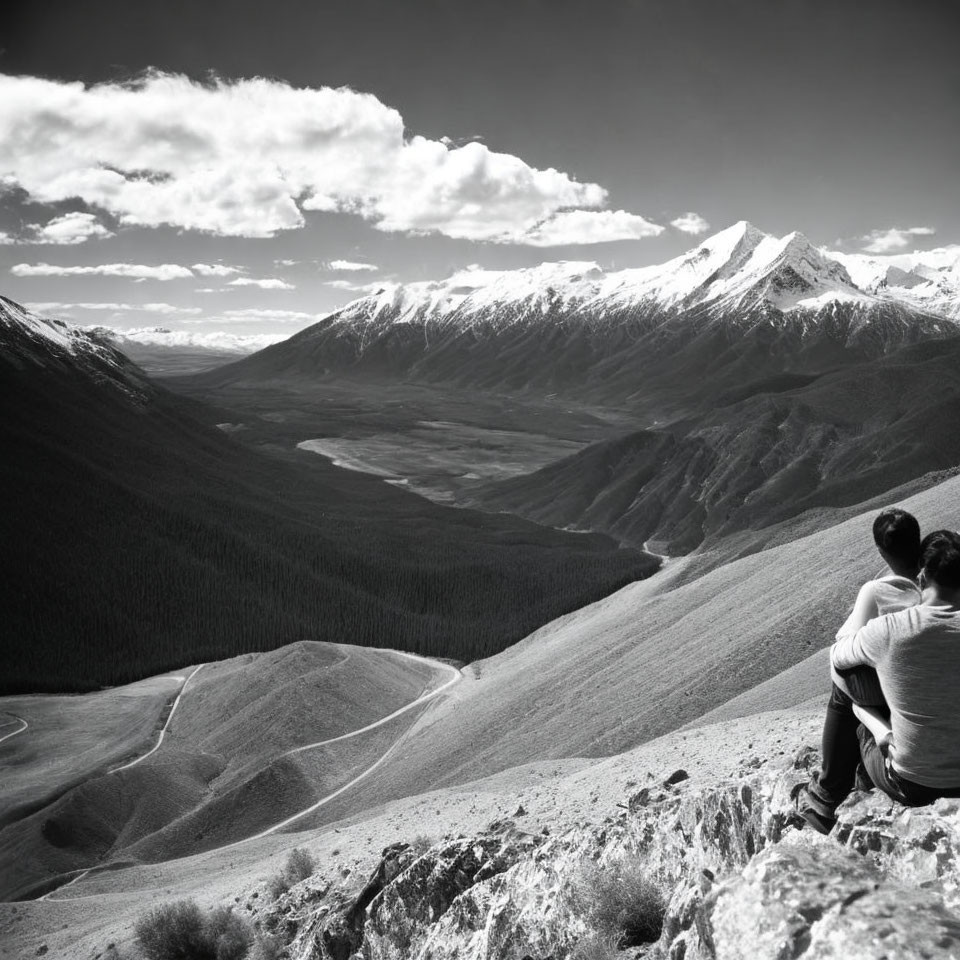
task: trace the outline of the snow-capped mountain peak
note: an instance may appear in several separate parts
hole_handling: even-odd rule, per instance
[[[94,338],[89,337],[84,331],[64,321],[40,316],[28,310],[13,300],[0,296],[0,329],[6,334],[5,341],[14,336],[25,341],[32,341],[44,349],[70,354],[75,356],[92,352],[103,353],[102,345]]]
[[[57,319],[43,317],[28,310],[13,300],[0,296],[0,358],[18,368],[31,367],[82,374],[99,384],[118,389],[129,398],[141,402],[149,390],[134,366],[102,336]]]
[[[774,308],[782,311],[802,307],[804,302],[833,293],[840,299],[869,299],[855,286],[844,266],[822,255],[802,233],[793,232],[781,238],[762,236],[733,275],[716,279],[704,298],[704,302],[713,301],[724,304],[727,309],[753,309]]]

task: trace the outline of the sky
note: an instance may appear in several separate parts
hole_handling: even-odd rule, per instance
[[[98,0],[8,0],[0,17],[0,292],[51,315],[124,329],[159,325],[184,332],[285,336],[381,284],[443,278],[471,265],[502,270],[553,260],[589,260],[613,269],[663,262],[742,218],[777,236],[797,229],[828,248],[888,254],[960,245],[960,5],[953,0],[483,0],[335,0],[153,0],[151,4]]]

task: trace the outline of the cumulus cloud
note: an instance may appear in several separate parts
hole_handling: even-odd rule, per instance
[[[665,228],[641,217],[622,210],[608,211],[568,210],[557,214],[528,230],[520,237],[512,238],[512,242],[517,242],[539,247],[544,247],[574,244],[590,244],[615,241],[640,239],[659,235]]]
[[[930,227],[920,226],[922,227],[899,228],[895,227],[875,230],[861,238],[864,244],[863,249],[868,253],[884,254],[904,249],[909,245],[912,237],[934,235],[936,231]]]
[[[162,302],[156,302],[137,304],[114,302],[36,302],[30,304],[29,308],[35,312],[44,315],[48,314],[69,313],[74,311],[123,312],[140,311],[144,312],[171,316],[175,315],[192,316],[202,313],[202,309],[195,307],[184,307]]]
[[[151,72],[132,82],[93,85],[31,77],[0,76],[0,179],[23,189],[33,202],[50,203],[76,198],[115,217],[121,225],[168,226],[226,236],[267,237],[304,226],[304,210],[357,213],[382,231],[441,234],[463,239],[548,245],[650,236],[657,232],[644,219],[617,210],[597,219],[573,214],[603,207],[608,199],[604,188],[552,168],[536,169],[514,155],[495,152],[477,141],[460,144],[407,135],[401,114],[370,95],[343,88],[297,88],[273,79],[216,80],[202,84],[180,75]],[[574,240],[577,224],[585,231]]]
[[[90,266],[61,266],[41,262],[37,264],[20,263],[11,267],[10,271],[14,276],[23,277],[107,276],[137,279],[151,279],[163,281],[193,277],[192,271],[186,267],[174,264],[147,265],[126,263],[102,264]]]
[[[99,222],[96,216],[90,213],[72,212],[50,220],[46,225],[32,224],[28,229],[33,231],[28,242],[63,245],[75,245],[91,239],[101,239],[115,236],[112,232]]]
[[[242,268],[236,266],[220,264],[214,264],[196,263],[190,267],[197,275],[208,277],[224,277],[243,272]]]
[[[5,245],[12,244],[16,242],[14,238],[6,231],[0,230],[0,245]]]
[[[354,271],[376,271],[380,268],[374,264],[345,260],[333,260],[326,265],[328,270],[349,272]]]
[[[684,233],[692,235],[698,235],[706,232],[710,227],[709,222],[699,214],[691,211],[684,214],[672,220],[671,225],[676,229]]]
[[[228,286],[240,287],[251,286],[255,286],[261,289],[280,290],[293,290],[296,286],[278,278],[261,278],[239,277],[228,283]]]
[[[352,292],[370,293],[383,288],[383,283],[372,283],[362,284],[347,280],[337,280],[328,281],[324,284],[332,288],[344,290]]]

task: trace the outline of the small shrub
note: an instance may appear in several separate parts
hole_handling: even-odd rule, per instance
[[[301,848],[294,848],[289,855],[284,872],[289,881],[291,886],[305,879],[313,874],[315,870],[315,865],[313,857],[308,851]]]
[[[282,948],[281,943],[278,937],[272,935],[259,933],[256,937],[250,955],[250,960],[279,960]]]
[[[409,849],[415,858],[422,856],[433,846],[433,839],[426,835],[420,834],[413,838],[409,845]]]
[[[227,908],[221,907],[205,914],[193,900],[184,900],[162,905],[142,916],[134,925],[137,939],[147,960],[241,960],[246,957],[253,939],[252,931],[246,922]]]
[[[609,941],[622,949],[656,941],[661,933],[666,907],[666,900],[661,889],[650,876],[643,862],[635,856],[629,856],[601,868],[593,863],[584,865],[572,885],[571,898],[573,908],[580,913],[601,939]],[[599,958],[603,954],[591,954]]]
[[[276,900],[289,891],[291,885],[286,878],[285,874],[281,872],[270,878],[267,882],[268,897],[272,900]]]
[[[267,884],[270,897],[275,900],[290,890],[292,886],[312,875],[315,869],[315,865],[312,855],[307,851],[301,848],[295,848],[290,853],[282,871],[271,878]]]
[[[578,941],[568,955],[568,960],[619,960],[620,956],[616,939],[597,933],[590,933]]]
[[[215,947],[215,960],[242,960],[249,952],[254,939],[252,930],[247,922],[226,907],[218,907],[211,912],[206,919],[206,929],[209,942]]]

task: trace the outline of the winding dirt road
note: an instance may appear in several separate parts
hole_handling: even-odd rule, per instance
[[[451,675],[443,684],[422,694],[405,706],[372,723],[345,734],[292,749],[280,754],[276,759],[317,748],[359,736],[383,725],[435,698],[462,679],[461,671],[448,664],[406,652],[389,650],[383,651],[447,670]],[[385,762],[401,743],[405,734],[401,734],[381,757],[357,776],[331,793],[291,816],[252,836],[239,840],[215,849],[226,850],[268,836],[304,817],[336,798],[370,775]],[[111,869],[109,863],[77,872],[69,881],[37,899],[42,900],[54,899],[58,902],[86,899],[90,897],[53,897],[53,895],[82,880],[86,876]],[[147,754],[110,771],[112,773],[134,766],[153,754],[160,747],[165,732],[187,685],[204,664],[200,664],[187,678],[174,703],[157,743]]]
[[[21,733],[28,728],[29,724],[26,720],[13,713],[7,713],[6,715],[14,718],[14,721],[18,722],[23,725],[17,729],[7,733],[0,735],[0,743]],[[0,725],[0,730],[12,723],[13,722],[6,722]]]
[[[156,743],[150,751],[133,760],[109,770],[107,774],[113,774],[132,767],[144,761],[159,749],[185,690],[189,683],[205,664],[199,664],[190,674],[183,683],[175,699]]]
[[[399,651],[389,651],[396,655],[442,667],[451,672],[452,676],[439,687],[422,695],[412,702],[375,722],[346,734],[289,750],[279,756],[287,756],[352,738],[358,736],[385,724],[407,712],[438,696],[460,680],[462,676],[457,668],[434,660]],[[328,803],[367,777],[386,761],[400,743],[402,734],[378,760],[346,784],[304,809],[259,833],[218,849],[227,849],[265,837],[302,818]]]

